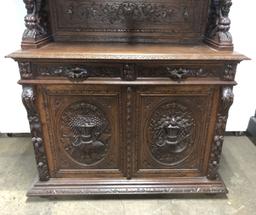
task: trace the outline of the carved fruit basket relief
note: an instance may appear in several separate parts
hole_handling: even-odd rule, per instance
[[[183,105],[178,103],[173,102],[169,103],[162,104],[155,109],[152,114],[148,122],[147,136],[148,138],[147,142],[150,149],[151,154],[154,160],[164,165],[175,165],[185,160],[193,151],[193,136],[195,132],[195,121],[193,117],[191,112]]]
[[[104,113],[98,106],[83,101],[81,102],[77,102],[67,107],[62,114],[60,121],[61,129],[61,140],[64,150],[69,157],[80,164],[87,165],[94,165],[103,160],[107,153],[109,147],[110,141],[110,135],[111,131],[110,124]]]

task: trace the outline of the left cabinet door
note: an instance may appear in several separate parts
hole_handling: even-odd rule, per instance
[[[70,177],[74,178],[89,177],[123,177],[122,145],[121,134],[120,116],[121,98],[120,87],[116,86],[88,85],[43,85],[38,87],[38,102],[44,137],[51,178],[52,177]]]

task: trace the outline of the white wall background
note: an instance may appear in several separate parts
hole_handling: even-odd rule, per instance
[[[23,18],[26,12],[22,0],[13,0],[3,1],[0,1],[0,8],[2,8],[0,15],[0,25],[1,29],[0,38],[0,118],[0,133],[10,133],[29,132],[29,128],[26,116],[26,113],[21,101],[21,86],[17,85],[17,82],[19,78],[17,63],[10,59],[5,59],[4,56],[20,48],[21,37],[24,29],[24,23]],[[235,46],[235,50],[244,54],[251,58],[253,60],[242,62],[238,67],[236,79],[238,85],[234,88],[235,100],[230,112],[227,127],[227,131],[245,131],[250,117],[253,115],[256,108],[256,100],[255,96],[256,90],[256,29],[255,25],[256,15],[255,11],[256,5],[256,1],[250,0],[233,0],[233,5],[231,9],[230,17],[232,21],[231,30]]]

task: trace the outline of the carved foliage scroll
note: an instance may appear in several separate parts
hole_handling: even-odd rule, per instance
[[[69,156],[74,160],[81,164],[90,165],[97,163],[105,157],[108,149],[111,130],[110,125],[105,115],[101,109],[95,105],[84,102],[78,102],[73,104],[72,104],[65,109],[61,117],[60,123],[61,129],[61,140],[64,149]]]
[[[65,10],[64,14],[68,15],[71,20],[76,20],[82,22],[89,23],[90,20],[94,19],[99,20],[103,23],[108,24],[114,24],[132,22],[160,23],[169,23],[176,19],[178,15],[183,17],[186,21],[190,15],[187,7],[185,7],[180,11],[175,7],[171,7],[164,4],[150,3],[130,2],[126,2],[116,2],[98,3],[94,2],[85,4],[84,2],[74,4],[72,1]]]
[[[232,37],[229,31],[231,22],[229,18],[229,13],[232,2],[231,0],[212,0],[211,3],[208,21],[208,24],[206,32],[206,42],[216,47],[217,48],[229,49],[233,49],[232,38]]]
[[[23,103],[26,108],[28,115],[28,120],[29,120],[32,137],[32,141],[34,148],[36,161],[39,175],[39,179],[42,181],[46,181],[48,180],[50,176],[49,175],[48,164],[47,160],[43,143],[42,132],[39,116],[37,112],[35,103],[36,101],[36,97],[34,89],[32,86],[24,86],[23,88],[22,99]]]
[[[86,68],[75,66],[77,67],[61,67],[54,69],[46,70],[46,72],[41,74],[41,75],[52,76],[62,76],[66,77],[70,80],[75,82],[79,82],[87,79],[89,75],[89,73]]]
[[[193,117],[191,112],[183,105],[178,103],[173,102],[160,105],[153,113],[149,121],[148,139],[152,156],[159,162],[163,164],[174,165],[182,161],[187,158],[192,151],[193,143],[193,134],[195,131],[195,121]]]
[[[233,98],[234,96],[231,87],[223,87],[222,90],[221,101],[219,109],[219,112],[217,116],[217,120],[216,124],[215,133],[214,137],[210,154],[207,177],[213,180],[217,178],[218,176],[217,172],[219,165],[222,148],[224,137],[224,135],[228,114],[229,109],[233,102]]]
[[[22,39],[24,44],[27,43],[35,44],[39,42],[40,41],[44,40],[49,37],[49,33],[47,17],[46,6],[46,0],[22,0],[24,1],[27,12],[27,14],[24,19],[26,28],[23,34],[23,38]]]

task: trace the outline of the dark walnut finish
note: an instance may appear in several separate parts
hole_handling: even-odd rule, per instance
[[[22,49],[8,56],[18,61],[21,78],[19,82],[23,87],[22,99],[27,110],[39,176],[39,180],[27,194],[30,196],[82,195],[105,194],[148,194],[171,193],[226,193],[227,189],[218,174],[225,129],[229,109],[233,101],[233,89],[237,64],[247,58],[233,51],[232,38],[229,32],[230,22],[228,15],[231,4],[231,0],[179,0],[130,1],[52,0],[24,0],[27,10],[25,21],[26,29],[23,36]]]

